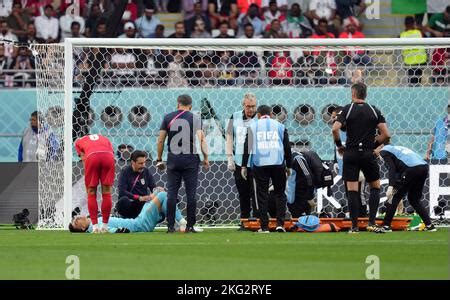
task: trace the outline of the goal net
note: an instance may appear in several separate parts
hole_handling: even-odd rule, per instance
[[[364,81],[368,86],[368,102],[379,108],[385,114],[394,144],[407,146],[425,157],[429,141],[436,129],[441,130],[439,121],[447,117],[447,107],[449,103],[449,39],[272,40],[250,39],[223,40],[127,39],[67,39],[65,45],[32,45],[36,58],[38,108],[47,127],[57,138],[61,147],[49,156],[48,140],[40,138],[39,189],[39,228],[65,228],[75,207],[87,214],[82,164],[74,153],[73,140],[87,133],[99,133],[109,137],[117,152],[116,182],[112,201],[117,201],[117,175],[129,162],[129,152],[133,150],[147,151],[149,158],[148,164],[158,186],[166,186],[166,174],[155,170],[155,161],[159,130],[164,114],[175,110],[177,95],[190,94],[193,100],[193,111],[201,116],[209,147],[211,166],[207,173],[201,169],[197,197],[197,223],[213,226],[238,224],[240,216],[239,201],[233,173],[227,170],[225,147],[225,131],[228,120],[234,112],[241,111],[244,93],[250,92],[256,95],[258,103],[271,105],[276,120],[285,124],[295,148],[309,148],[317,151],[321,158],[333,164],[335,152],[331,131],[331,113],[335,107],[347,105],[351,100],[350,86],[353,82]],[[424,201],[433,218],[447,217],[449,171],[446,163],[445,140],[436,138],[433,147],[430,177],[424,190]],[[342,178],[337,174],[332,197],[318,191],[314,213],[343,218],[348,212]],[[381,214],[387,186],[386,169],[382,167],[382,193]],[[185,213],[184,189],[181,189],[178,206]],[[412,209],[405,198],[405,213]],[[444,151],[444,155],[439,154],[438,148]]]

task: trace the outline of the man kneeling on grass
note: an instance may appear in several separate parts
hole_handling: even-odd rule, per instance
[[[133,219],[127,219],[112,217],[110,217],[108,225],[110,233],[148,232],[152,232],[155,228],[157,224],[165,220],[167,208],[167,192],[159,192],[151,195],[151,200],[146,203],[137,217]],[[86,232],[91,233],[93,229],[91,221],[87,216],[76,216],[69,225],[69,232],[79,232],[81,233]],[[187,222],[183,217],[180,210],[176,208],[176,215],[175,217],[177,225],[180,227],[180,231],[184,231]]]

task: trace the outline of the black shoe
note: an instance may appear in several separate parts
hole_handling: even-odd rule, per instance
[[[175,233],[176,232],[174,227],[169,227],[167,231],[167,233]]]
[[[245,229],[244,225],[240,225],[237,231],[246,231],[246,227]]]
[[[426,227],[422,230],[424,231],[435,232],[437,231],[436,227],[432,224],[431,224],[427,226],[424,226]]]
[[[198,231],[196,231],[194,227],[186,227],[185,232],[186,233],[198,233]]]
[[[353,227],[347,232],[350,234],[355,234],[359,233],[359,228],[357,227]]]

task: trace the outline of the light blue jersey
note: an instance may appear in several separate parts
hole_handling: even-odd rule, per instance
[[[450,122],[447,116],[444,118],[440,118],[436,123],[434,130],[434,142],[432,145],[432,154],[431,158],[436,159],[445,159],[447,155],[445,148],[448,134],[449,136],[448,129],[448,122]]]
[[[140,213],[136,218],[132,219],[127,219],[114,217],[110,217],[108,224],[108,228],[110,233],[115,233],[118,228],[125,228],[133,232],[149,232],[153,231],[157,224],[164,220],[167,210],[167,192],[159,192],[155,194],[161,203],[161,207],[162,211],[159,212],[157,205],[152,201],[146,203],[143,207]],[[175,219],[178,222],[183,218],[180,210],[177,207]],[[88,232],[92,232],[93,228],[91,223],[87,231]],[[101,225],[102,221],[100,217],[98,224]]]
[[[250,126],[253,136],[253,143],[251,159],[251,165],[258,167],[283,165],[285,159],[284,154],[284,136],[285,126],[277,121],[267,118],[262,118],[257,121],[252,122]]]
[[[258,120],[256,116],[252,119],[244,121],[243,118],[243,111],[238,111],[233,114],[233,120],[232,118],[233,126],[233,130],[234,140],[233,138],[234,146],[233,144],[234,150],[234,158],[236,166],[242,166],[243,157],[244,151],[244,147],[246,136],[247,136],[248,128],[254,120]],[[250,162],[249,160],[247,167],[250,167]]]
[[[410,149],[402,146],[397,146],[387,145],[382,148],[382,151],[386,151],[391,153],[392,154],[398,159],[403,162],[406,166],[411,167],[413,167],[421,165],[425,165],[428,163],[423,159],[416,153]]]

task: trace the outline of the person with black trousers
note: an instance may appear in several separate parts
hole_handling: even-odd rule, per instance
[[[374,149],[390,139],[390,134],[383,114],[375,107],[365,102],[367,94],[367,86],[363,83],[359,82],[352,85],[351,89],[352,93],[352,103],[345,106],[337,116],[337,120],[334,122],[332,130],[334,140],[338,150],[339,154],[343,155],[343,178],[346,183],[348,191],[348,202],[352,226],[350,233],[354,233],[359,231],[358,226],[359,205],[358,184],[359,174],[361,170],[370,186],[369,207],[369,223],[367,227],[367,231],[378,233],[384,232],[383,228],[376,225],[375,221],[380,199],[380,172],[374,152]],[[347,132],[347,140],[345,146],[341,142],[339,132],[343,126],[346,126]],[[377,128],[380,134],[375,137]]]
[[[233,113],[228,123],[226,137],[226,146],[228,165],[228,170],[232,172],[234,176],[236,187],[238,191],[240,207],[240,218],[243,219],[250,218],[253,211],[253,217],[257,217],[257,213],[253,187],[253,176],[251,170],[248,170],[247,179],[245,179],[241,176],[241,172],[244,149],[244,144],[248,128],[252,122],[257,120],[256,112],[257,104],[256,96],[252,93],[246,93],[243,98],[243,102],[242,103],[243,109]],[[245,230],[243,224],[241,223],[239,230]]]
[[[396,211],[397,207],[406,194],[410,204],[419,215],[425,224],[424,231],[437,231],[432,223],[429,215],[427,211],[420,201],[425,183],[428,176],[428,165],[426,161],[422,159],[419,155],[407,147],[388,145],[381,145],[376,151],[381,157],[389,172],[389,186],[386,193],[387,199],[386,205],[387,209],[383,227],[386,232],[392,232],[391,223]]]
[[[274,187],[274,193],[277,204],[277,232],[285,232],[284,226],[284,222],[286,211],[286,197],[284,196],[286,185],[287,176],[291,176],[292,166],[292,158],[291,147],[287,130],[284,125],[271,118],[272,114],[272,108],[266,105],[260,105],[257,110],[258,120],[251,123],[245,140],[244,147],[244,155],[241,170],[241,175],[245,180],[248,174],[247,165],[250,158],[250,165],[252,169],[254,177],[254,184],[256,192],[256,198],[261,227],[259,232],[268,234],[269,230],[268,206],[269,200],[269,185],[271,180]]]
[[[150,171],[145,165],[147,155],[145,151],[136,150],[131,155],[131,164],[123,169],[121,171],[119,175],[119,182],[118,187],[119,199],[116,205],[117,212],[124,218],[136,218],[139,214],[145,203],[151,200],[151,194],[156,187],[154,179]]]
[[[178,199],[178,194],[182,180],[184,181],[187,201],[187,222],[185,233],[195,233],[194,225],[196,222],[196,193],[197,189],[200,159],[196,145],[198,139],[204,159],[203,164],[205,169],[209,169],[208,152],[207,144],[202,127],[200,116],[196,115],[191,112],[192,106],[192,98],[188,95],[179,95],[177,101],[178,103],[177,110],[165,115],[161,125],[158,142],[157,157],[157,167],[160,171],[165,169],[165,164],[162,160],[164,148],[164,143],[167,137],[168,142],[167,171],[167,188],[168,192],[167,209],[167,215],[168,233],[175,233],[175,216],[176,206]]]

